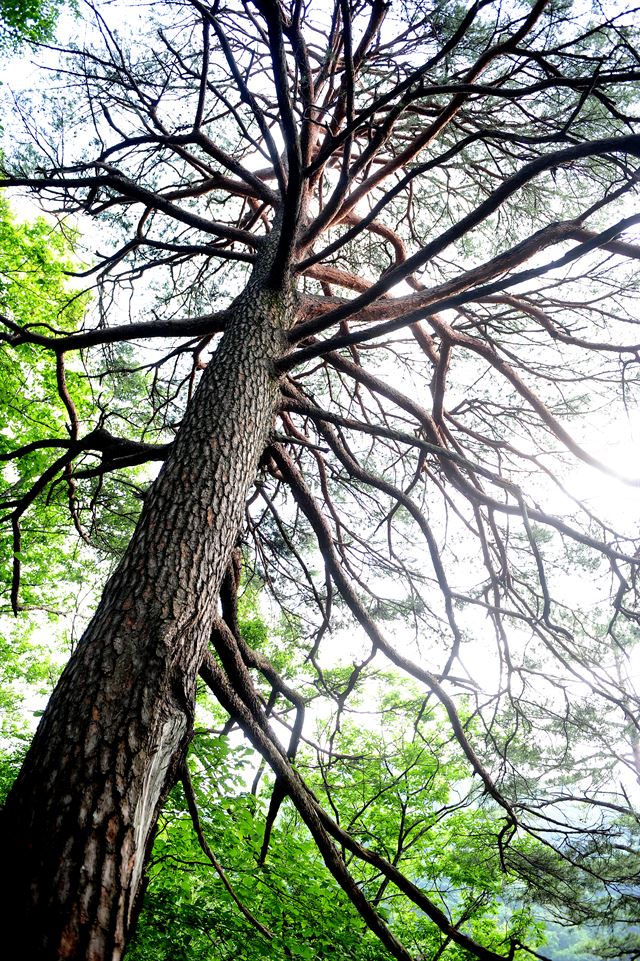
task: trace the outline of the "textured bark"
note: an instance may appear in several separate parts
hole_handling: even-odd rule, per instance
[[[199,385],[168,460],[149,495],[128,551],[106,587],[100,606],[63,675],[40,726],[28,758],[4,810],[1,836],[5,858],[3,909],[15,930],[16,917],[21,920],[21,954],[33,961],[60,959],[118,961],[130,934],[145,861],[163,799],[176,778],[189,738],[196,677],[216,610],[219,584],[241,522],[246,494],[267,439],[280,394],[275,367],[293,311],[292,294],[266,290],[255,281],[231,308],[226,332]]]

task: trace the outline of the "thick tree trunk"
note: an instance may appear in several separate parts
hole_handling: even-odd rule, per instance
[[[3,933],[16,932],[22,956],[31,960],[118,961],[129,937],[145,860],[162,803],[178,772],[189,738],[196,677],[208,641],[220,581],[241,524],[246,494],[270,431],[279,396],[275,367],[293,311],[292,297],[253,285],[235,302],[230,323],[192,401],[167,462],[147,498],[138,526],[123,561],[108,583],[98,609],[54,692],[22,771],[3,812],[0,838],[4,859]]]

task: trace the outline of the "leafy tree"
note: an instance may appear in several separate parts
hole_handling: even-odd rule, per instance
[[[273,773],[263,834],[276,837],[296,814],[290,838],[313,860],[312,840],[329,873],[370,933],[356,949],[395,956],[509,958],[537,951],[533,900],[564,924],[625,921],[636,893],[639,822],[628,791],[640,768],[638,698],[633,679],[638,526],[581,498],[576,466],[615,474],[592,450],[608,419],[634,409],[638,361],[635,214],[640,151],[635,88],[640,72],[632,13],[616,3],[590,11],[569,2],[382,3],[189,2],[134,8],[120,26],[108,23],[111,9],[86,8],[95,28],[87,50],[69,49],[44,109],[14,119],[3,186],[31,190],[65,224],[76,214],[93,223],[91,263],[74,271],[94,284],[93,313],[74,323],[36,313],[2,318],[10,370],[56,389],[61,402],[39,417],[38,437],[26,443],[16,424],[7,426],[5,518],[14,542],[6,589],[15,613],[37,602],[29,592],[48,511],[65,495],[73,525],[86,546],[116,557],[142,506],[135,530],[61,678],[3,811],[1,844],[12,869],[1,901],[6,931],[17,926],[29,958],[120,959],[134,929],[158,818],[171,789],[184,775],[199,676],[226,715],[225,733],[239,728]],[[395,671],[421,686],[406,699],[418,741],[429,717],[438,720],[435,755],[453,784],[470,783],[460,809],[428,789],[432,753],[410,740],[372,739],[352,725],[370,693],[365,680]],[[242,568],[256,572],[291,625],[273,648],[257,622],[242,631],[236,610]],[[432,802],[444,806],[441,825],[413,850],[404,845],[399,787],[415,769],[426,782],[411,798],[411,817],[428,817]],[[476,899],[502,871],[510,880],[505,935]],[[326,721],[322,763],[305,764],[306,712]],[[219,823],[220,808],[200,796],[204,813]],[[140,470],[164,462],[153,485]],[[250,865],[254,834],[242,834]]]
[[[334,958],[370,959],[387,957],[386,951],[367,929],[325,866],[294,807],[285,805],[276,824],[268,817],[273,784],[264,771],[258,754],[224,732],[226,714],[201,690],[197,723],[187,771],[164,807],[148,871],[149,883],[135,938],[127,956],[134,961],[159,961],[163,958]],[[402,865],[445,910],[451,910],[467,933],[481,932],[483,941],[499,947],[517,937],[535,940],[537,924],[529,911],[514,912],[507,921],[501,908],[513,893],[494,850],[487,846],[487,837],[502,830],[500,811],[468,784],[466,763],[437,708],[424,711],[419,727],[415,728],[415,708],[422,695],[417,686],[397,685],[397,676],[372,674],[362,679],[357,703],[368,716],[365,728],[347,719],[336,733],[332,718],[317,721],[317,741],[301,749],[296,762],[307,783],[354,837]],[[437,926],[414,911],[410,900],[398,896],[375,869],[356,869],[358,881],[386,918],[393,917],[420,957],[470,957],[442,936]],[[283,643],[259,614],[256,591],[247,588],[242,598],[239,622],[244,637],[261,633],[261,644],[283,656]],[[523,841],[522,850],[531,850],[531,842]]]
[[[31,43],[47,41],[52,38],[63,0],[0,0],[0,50],[8,51],[15,50],[22,43],[27,42]]]
[[[200,734],[193,741],[189,791],[198,802],[198,828],[205,837],[206,851],[216,867],[209,863],[195,836],[183,788],[174,789],[164,809],[149,868],[149,884],[135,939],[127,955],[135,961],[181,958],[326,958],[374,959],[388,957],[387,952],[369,932],[322,862],[317,849],[294,810],[287,804],[269,837],[268,854],[263,854],[264,830],[272,784],[252,793],[249,782],[256,762],[244,747],[232,747],[227,739]],[[360,735],[349,727],[339,745],[355,758],[352,771],[339,770],[340,782],[331,784],[331,792],[353,833],[379,851],[407,844],[401,859],[444,909],[450,909],[465,931],[500,949],[512,937],[531,937],[535,944],[535,922],[529,914],[513,914],[506,924],[500,910],[509,890],[498,861],[486,848],[486,837],[500,828],[499,813],[464,806],[452,800],[457,790],[467,793],[450,765],[441,765],[439,758],[414,744],[389,748],[389,733]],[[375,871],[362,872],[358,879],[384,916],[393,919],[419,957],[470,957],[442,936],[437,927],[412,909],[411,902],[392,892]],[[326,773],[307,752],[300,762],[307,773],[313,768],[318,779]],[[434,719],[424,726],[438,742]],[[390,781],[388,766],[396,765],[396,777]],[[452,818],[443,818],[451,804]]]
[[[32,733],[24,715],[24,701],[33,701],[32,708],[50,689],[59,672],[54,646],[47,652],[41,638],[44,631],[55,630],[61,612],[67,610],[90,566],[89,559],[80,557],[78,547],[68,532],[68,501],[71,489],[65,490],[65,483],[49,488],[46,500],[35,499],[33,506],[34,526],[23,542],[16,531],[15,551],[24,550],[27,556],[22,604],[32,616],[12,623],[5,615],[10,611],[10,585],[13,562],[10,542],[2,541],[2,633],[0,637],[2,781],[1,794],[6,795],[18,757],[20,761]],[[3,469],[0,479],[1,495],[5,506],[19,489],[35,489],[48,465],[52,434],[64,433],[68,413],[59,392],[61,368],[50,364],[48,355],[34,344],[23,354],[6,345],[0,357],[0,459]],[[66,272],[73,262],[73,242],[41,218],[31,223],[17,222],[4,198],[0,202],[0,311],[20,324],[47,323],[56,317],[61,325],[74,329],[82,319],[88,299],[69,288]],[[72,386],[81,410],[88,394],[76,371],[69,370],[64,377]],[[18,443],[21,453],[18,464],[11,463]]]

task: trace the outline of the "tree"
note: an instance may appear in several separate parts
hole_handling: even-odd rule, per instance
[[[134,961],[221,958],[348,958],[361,961],[388,957],[386,950],[367,929],[323,864],[317,848],[292,806],[285,805],[281,818],[265,838],[264,828],[274,784],[256,764],[256,754],[224,734],[226,713],[209,702],[208,723],[195,732],[187,771],[165,805],[149,868],[150,882],[129,957]],[[445,910],[451,907],[469,934],[481,930],[483,943],[500,947],[509,936],[536,941],[536,925],[529,911],[513,912],[507,920],[501,910],[505,897],[518,897],[502,874],[497,850],[486,847],[486,838],[503,827],[499,812],[467,803],[476,789],[468,784],[466,760],[450,735],[442,710],[426,708],[416,726],[416,710],[424,701],[420,688],[390,674],[370,673],[366,698],[356,697],[351,710],[361,709],[370,717],[366,728],[346,717],[336,732],[334,716],[320,722],[332,738],[332,752],[302,744],[296,762],[316,797],[336,811],[353,836],[383,852],[410,876],[420,877],[423,889]],[[385,917],[392,917],[418,957],[455,956],[440,932],[370,866],[351,864],[358,883]],[[242,596],[239,623],[243,636],[251,636],[263,654],[280,658],[288,673],[297,669],[295,654],[286,653],[287,642],[259,616],[255,592],[248,590]],[[520,857],[533,852],[531,838],[516,843]]]
[[[6,52],[15,51],[23,42],[38,43],[52,39],[59,13],[62,0],[0,0],[0,50]]]
[[[87,563],[79,558],[76,546],[69,540],[67,498],[50,494],[46,502],[36,499],[32,506],[34,531],[23,546],[31,558],[30,583],[24,585],[21,601],[27,616],[3,627],[0,643],[1,710],[0,739],[1,751],[0,798],[4,799],[16,764],[21,760],[31,735],[24,718],[27,697],[48,692],[59,668],[34,636],[38,627],[55,629],[56,611],[66,608],[88,572]],[[51,225],[42,218],[27,224],[16,221],[3,197],[0,203],[0,308],[20,323],[45,322],[58,313],[71,330],[82,322],[87,298],[68,291],[65,271],[74,265],[72,239],[52,230]],[[0,420],[3,428],[0,440],[0,463],[6,468],[1,479],[3,501],[9,496],[15,482],[28,488],[35,487],[49,463],[47,448],[42,446],[42,435],[64,432],[64,408],[59,401],[55,367],[35,344],[17,353],[5,345],[0,358]],[[82,410],[86,392],[79,377],[71,380],[78,407]],[[5,463],[13,459],[17,442],[25,450],[15,470]],[[2,545],[2,567],[10,563],[11,547],[4,538]],[[52,579],[60,583],[57,591],[52,590]]]
[[[631,681],[638,530],[597,513],[570,483],[575,464],[615,473],[588,450],[606,412],[631,410],[637,384],[635,199],[640,151],[634,96],[640,71],[631,16],[616,3],[594,14],[554,0],[510,4],[404,3],[189,3],[156,5],[143,33],[135,10],[119,34],[93,6],[94,30],[86,50],[70,49],[38,126],[25,114],[2,185],[33,191],[64,225],[76,213],[99,224],[98,254],[77,274],[95,280],[94,319],[74,330],[57,319],[3,317],[4,341],[15,355],[55,372],[67,432],[42,423],[40,436],[12,451],[17,474],[3,502],[14,545],[6,592],[17,614],[34,562],[25,547],[37,529],[37,505],[65,496],[78,536],[106,551],[141,502],[136,528],[49,703],[2,815],[2,845],[12,869],[1,906],[30,958],[119,959],[130,938],[144,891],[144,871],[162,804],[185,768],[198,675],[274,772],[263,856],[285,796],[305,824],[330,874],[389,954],[408,960],[400,912],[385,912],[359,875],[370,870],[443,940],[436,954],[494,959],[527,950],[513,930],[502,946],[429,894],[423,878],[341,822],[339,805],[318,798],[295,761],[309,701],[334,703],[333,730],[322,746],[338,764],[334,742],[356,696],[366,696],[370,666],[403,672],[421,685],[414,725],[439,702],[474,787],[469,805],[498,812],[502,828],[484,840],[505,873],[565,922],[629,917],[629,880],[638,866],[637,820],[627,787],[639,773],[638,698]],[[242,568],[255,569],[297,628],[297,672],[261,652],[238,628],[237,597]],[[164,463],[149,489],[133,471],[151,460]],[[46,460],[37,479],[19,468],[37,451]],[[67,371],[83,384],[81,411]],[[541,844],[516,856],[527,837]]]

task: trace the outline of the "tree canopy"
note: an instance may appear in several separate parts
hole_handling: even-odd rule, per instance
[[[182,956],[274,956],[428,959],[544,957],[540,918],[611,931],[609,942],[589,950],[620,959],[637,957],[639,722],[636,643],[639,536],[633,503],[640,472],[610,464],[605,435],[632,436],[638,381],[638,38],[631,6],[564,2],[314,2],[186,2],[83,7],[87,41],[46,56],[49,91],[22,98],[9,123],[2,186],[35,195],[51,219],[20,229],[5,215],[2,287],[3,462],[4,604],[20,618],[45,609],[61,565],[81,579],[92,564],[111,572],[96,612],[61,678],[6,806],[2,831],[20,868],[3,903],[12,916],[33,917],[33,958],[120,958],[142,913],[132,958],[179,953],[159,918],[191,918],[193,941]],[[614,495],[598,503],[587,478],[608,477]],[[155,920],[141,905],[146,862]],[[344,906],[326,936],[333,903]]]
[[[38,43],[52,39],[62,4],[62,0],[0,0],[0,51],[8,52],[15,51],[23,42]]]

